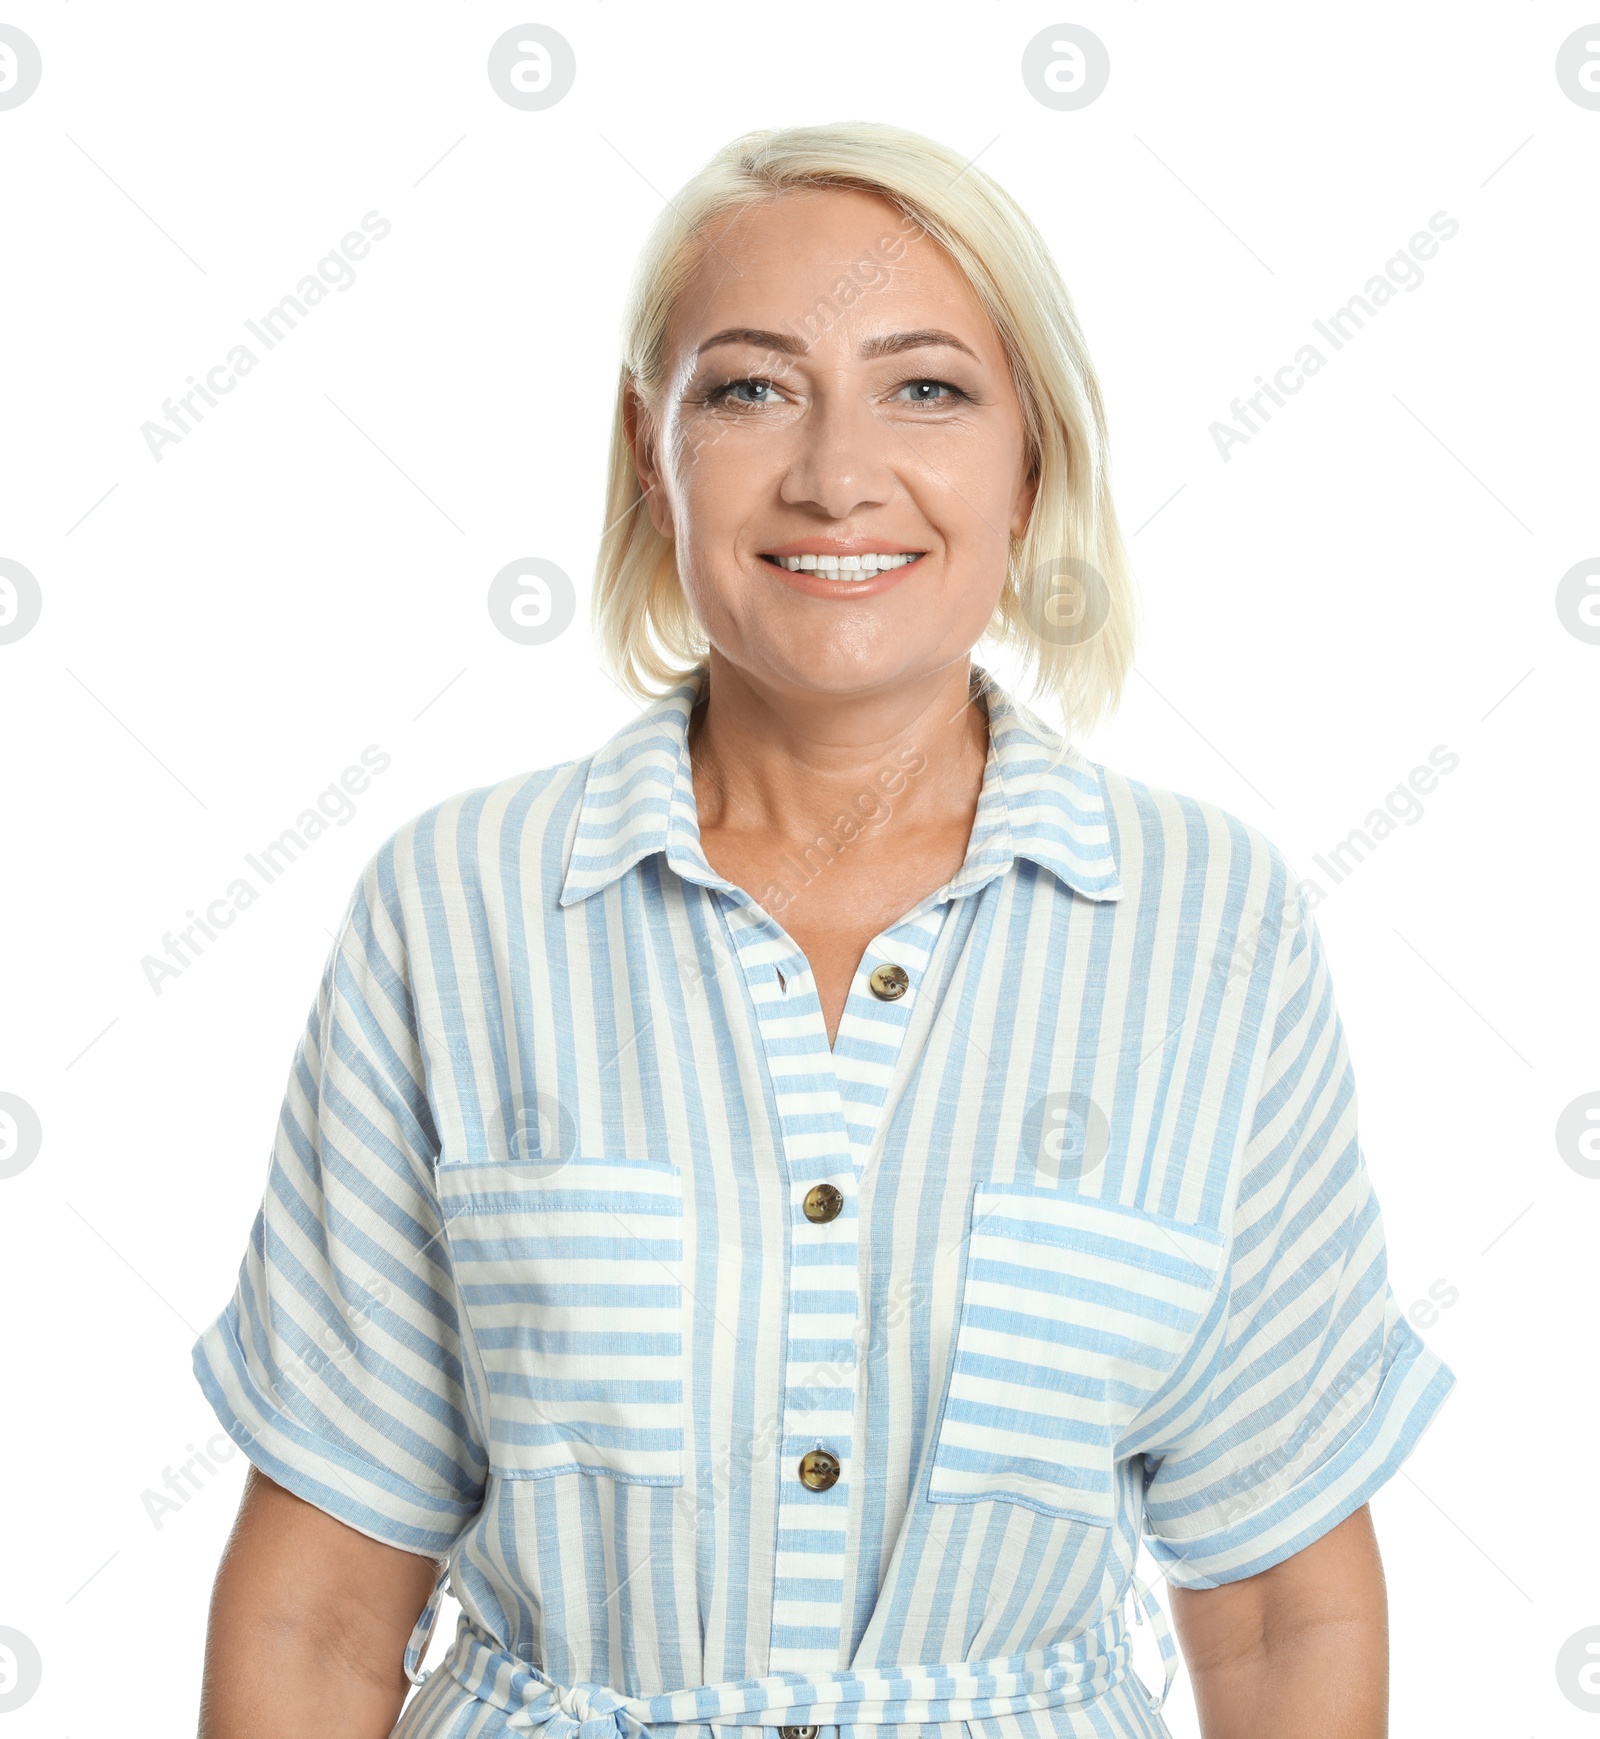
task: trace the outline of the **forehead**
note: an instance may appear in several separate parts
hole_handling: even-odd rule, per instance
[[[998,335],[966,277],[944,249],[886,198],[861,189],[818,189],[786,193],[719,218],[701,235],[699,261],[675,306],[669,326],[669,347],[676,353],[709,332],[737,326],[828,335],[853,344],[868,333],[938,324],[951,328],[981,354],[1000,355]],[[816,310],[825,302],[830,318],[819,323]]]

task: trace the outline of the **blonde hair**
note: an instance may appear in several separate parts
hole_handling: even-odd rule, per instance
[[[654,530],[629,449],[623,411],[629,387],[653,407],[668,368],[667,330],[675,302],[699,265],[701,233],[723,215],[791,191],[844,188],[876,193],[901,210],[902,228],[919,227],[947,251],[991,316],[1008,356],[1026,422],[1029,462],[1039,481],[1027,530],[1011,544],[1006,582],[984,637],[1017,650],[1036,692],[1052,695],[1070,738],[1115,711],[1132,658],[1136,613],[1130,569],[1112,500],[1103,399],[1064,283],[1042,238],[1010,194],[950,148],[914,133],[876,122],[839,123],[751,132],[724,146],[667,205],[641,252],[625,315],[605,514],[592,599],[593,628],[602,656],[623,688],[642,700],[655,698],[686,678],[705,657],[708,643],[680,582],[673,541]]]

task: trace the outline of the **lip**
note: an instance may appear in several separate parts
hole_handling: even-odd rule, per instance
[[[902,555],[927,554],[926,550],[883,539],[838,537],[813,537],[800,539],[759,551],[765,556],[789,557],[807,555]]]
[[[792,590],[809,596],[838,601],[871,598],[889,591],[920,572],[929,553],[866,541],[851,548],[841,548],[822,539],[824,547],[816,549],[788,546],[771,554],[801,555],[808,554],[922,554],[922,559],[879,571],[864,579],[833,579],[813,570],[790,570],[775,560],[757,560],[761,571]],[[812,544],[820,540],[805,540]]]

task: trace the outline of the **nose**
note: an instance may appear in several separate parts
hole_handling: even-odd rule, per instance
[[[786,505],[807,507],[834,521],[844,521],[860,508],[886,504],[895,493],[894,447],[904,440],[886,420],[880,418],[859,388],[844,381],[821,385],[795,429],[795,447],[779,492]]]

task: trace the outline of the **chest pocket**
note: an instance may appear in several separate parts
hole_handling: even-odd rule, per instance
[[[682,1186],[677,1167],[663,1161],[576,1157],[546,1174],[505,1162],[441,1164],[436,1175],[456,1280],[484,1375],[491,1467],[504,1478],[536,1478],[578,1471],[654,1486],[682,1484]]]
[[[1050,1514],[1110,1528],[1115,1521],[1114,1459],[1117,1442],[1145,1402],[1172,1373],[1203,1317],[1221,1273],[1225,1239],[1218,1233],[1107,1203],[1019,1185],[987,1185],[976,1188],[951,1372],[937,1432],[928,1496],[934,1502],[1010,1501]]]

